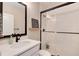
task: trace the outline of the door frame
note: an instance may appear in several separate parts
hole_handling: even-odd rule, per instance
[[[66,6],[77,2],[66,2],[66,3],[53,7],[40,12],[40,50],[41,48],[42,42],[41,44],[42,38],[42,28],[41,30],[42,26],[42,14],[46,12],[48,12],[52,10],[54,10],[58,8]]]

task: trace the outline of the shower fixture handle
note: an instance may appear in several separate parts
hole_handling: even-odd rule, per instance
[[[43,29],[43,33],[45,30],[46,29]]]

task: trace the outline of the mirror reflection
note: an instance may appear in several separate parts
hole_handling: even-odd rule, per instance
[[[4,37],[5,35],[18,34],[24,34],[25,32],[25,6],[17,2],[3,2],[3,33]]]

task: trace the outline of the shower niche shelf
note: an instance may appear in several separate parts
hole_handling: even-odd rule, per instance
[[[29,28],[30,31],[39,31],[39,28]]]

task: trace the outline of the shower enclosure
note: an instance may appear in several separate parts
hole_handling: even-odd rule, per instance
[[[52,55],[59,55],[70,56],[74,55],[72,56],[77,55],[79,55],[79,3],[75,2],[77,3],[72,2],[68,2],[63,4],[52,8],[41,12],[41,16],[40,23],[41,21],[40,27],[41,25],[40,29],[41,28],[40,37],[41,39],[40,38],[41,42],[41,49],[49,51]]]

